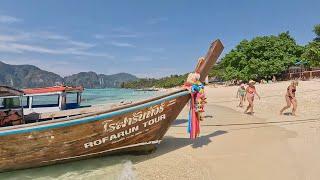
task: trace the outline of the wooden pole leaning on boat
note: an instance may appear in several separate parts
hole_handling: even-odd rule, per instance
[[[224,48],[223,44],[222,43],[219,39],[216,39],[211,45],[204,59],[204,60],[199,59],[199,61],[195,71],[196,72],[200,74],[200,81],[203,82],[204,82],[209,72],[212,68],[216,62],[218,58],[221,54]]]

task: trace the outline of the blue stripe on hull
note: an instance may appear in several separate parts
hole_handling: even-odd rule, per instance
[[[29,133],[29,132],[45,130],[56,128],[71,126],[79,124],[88,123],[88,122],[97,121],[110,118],[114,116],[120,115],[123,114],[142,109],[155,105],[159,104],[166,101],[189,94],[189,92],[187,91],[183,91],[160,99],[143,104],[111,112],[104,114],[96,115],[88,117],[73,120],[48,124],[29,127],[24,127],[24,128],[1,131],[0,136],[12,135],[14,134]]]

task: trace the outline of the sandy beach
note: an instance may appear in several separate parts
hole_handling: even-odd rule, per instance
[[[193,141],[189,139],[186,132],[187,120],[187,107],[174,123],[156,152],[134,162],[133,167],[138,179],[212,179],[227,180],[231,179],[256,180],[264,179],[299,180],[314,180],[319,178],[320,158],[320,89],[320,80],[311,81],[301,81],[297,89],[298,108],[296,117],[285,115],[280,116],[279,111],[285,104],[284,96],[289,82],[280,82],[272,84],[256,85],[257,90],[261,96],[261,100],[255,99],[255,112],[253,116],[243,114],[244,108],[237,108],[238,100],[235,96],[238,87],[207,87],[208,103],[206,113],[207,117],[205,121],[201,123],[201,137]]]

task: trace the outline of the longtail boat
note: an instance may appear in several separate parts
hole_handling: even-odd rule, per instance
[[[174,121],[190,99],[190,92],[186,89],[182,89],[153,98],[109,109],[91,107],[83,108],[77,107],[81,98],[81,93],[83,89],[79,88],[62,87],[19,90],[4,86],[0,86],[0,154],[0,172],[43,166],[118,153],[149,151],[154,150],[157,144],[159,144],[173,121]],[[217,60],[223,49],[222,43],[217,39],[211,45],[203,63],[198,68],[202,81],[207,76],[209,71]],[[45,93],[50,94],[58,94],[59,96],[57,105],[60,111],[51,112],[41,111],[41,107],[32,106],[33,97],[37,95],[42,95]],[[69,93],[76,93],[77,101],[71,106],[74,108],[68,108],[68,103],[65,102],[65,95]],[[22,105],[22,96],[27,96],[28,100],[27,104]]]

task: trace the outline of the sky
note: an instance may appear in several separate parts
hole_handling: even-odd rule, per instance
[[[232,49],[243,39],[251,39],[256,36],[267,35],[276,35],[282,32],[289,31],[299,44],[305,45],[315,37],[312,31],[314,25],[320,23],[320,0],[306,0],[302,1],[292,0],[283,1],[277,0],[260,1],[232,0],[221,1],[209,0],[200,0],[196,1],[184,0],[85,0],[0,0],[0,61],[11,64],[28,64],[35,65],[43,69],[65,76],[80,72],[92,71],[105,74],[112,74],[122,72],[130,73],[140,77],[153,77],[157,78],[173,74],[180,74],[192,71],[199,57],[205,55],[211,42],[219,38],[225,46],[224,55]]]

